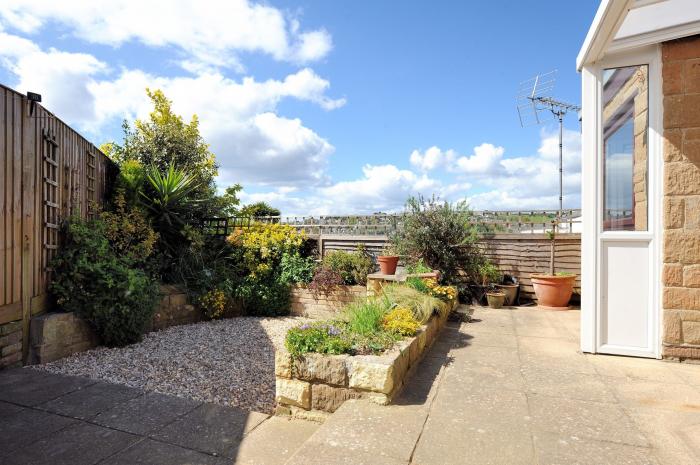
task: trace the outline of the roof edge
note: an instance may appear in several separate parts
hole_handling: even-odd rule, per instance
[[[602,52],[611,41],[619,28],[631,7],[633,0],[602,0],[577,57],[576,62],[576,67],[579,72],[585,64],[599,59]]]

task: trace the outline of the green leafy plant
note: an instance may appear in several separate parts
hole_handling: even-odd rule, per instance
[[[406,267],[406,271],[410,274],[419,274],[430,273],[434,271],[425,264],[422,258],[420,258],[415,262],[410,264]]]
[[[431,295],[430,289],[422,278],[416,277],[408,277],[405,282],[406,286],[410,287],[426,295]]]
[[[478,268],[478,273],[481,278],[481,284],[485,286],[491,284],[495,284],[500,283],[502,279],[502,275],[499,269],[492,263],[488,261],[484,261]]]
[[[345,336],[343,331],[339,325],[331,322],[317,322],[310,324],[305,324],[298,327],[290,329],[287,333],[285,340],[285,346],[292,357],[297,358],[302,355],[310,352],[332,354],[340,354],[349,352],[351,349],[351,343]]]
[[[51,264],[55,274],[50,289],[61,309],[72,312],[89,322],[106,346],[121,346],[138,341],[151,321],[159,295],[157,284],[141,270],[131,267],[128,259],[119,255],[110,245],[105,233],[105,224],[100,220],[85,221],[78,218],[72,218],[65,226],[65,243]]]
[[[127,208],[127,203],[123,193],[117,193],[113,201],[114,211],[101,212],[99,216],[104,225],[104,233],[111,246],[117,254],[134,266],[142,267],[146,266],[148,260],[154,251],[158,236],[151,227],[146,217],[139,208]]]
[[[146,170],[147,189],[141,192],[142,202],[149,213],[156,229],[166,242],[166,246],[172,248],[176,245],[171,242],[180,238],[182,229],[186,222],[185,217],[187,208],[194,201],[189,197],[197,186],[195,179],[184,171],[177,169],[174,165],[170,165],[165,173],[161,173],[157,168],[153,167]]]
[[[472,213],[464,202],[455,203],[443,202],[435,197],[427,200],[422,197],[410,197],[407,202],[403,225],[390,237],[390,241],[404,260],[409,264],[415,263],[422,259],[427,266],[441,271],[442,282],[450,283],[459,281],[460,271],[472,277],[482,257],[476,244],[477,232],[471,223]]]
[[[392,305],[409,309],[412,313],[415,319],[422,324],[426,323],[431,316],[436,313],[444,314],[447,310],[445,302],[437,298],[419,291],[412,287],[399,284],[390,284],[383,288],[384,295]]]
[[[366,299],[360,299],[347,306],[344,311],[348,322],[349,331],[362,336],[370,336],[381,331],[383,318],[390,308],[390,303],[387,299],[377,298],[368,298]]]
[[[284,253],[280,262],[280,281],[288,283],[309,283],[313,278],[316,267],[315,260],[311,257],[303,257],[298,253]]]
[[[324,257],[322,263],[323,266],[336,272],[340,275],[345,285],[365,285],[367,280],[367,275],[371,273],[374,269],[374,263],[371,257],[361,244],[355,252],[337,251],[330,251]]]

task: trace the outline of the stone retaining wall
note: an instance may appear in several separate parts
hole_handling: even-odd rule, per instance
[[[297,285],[292,288],[291,295],[291,314],[298,316],[303,316],[316,319],[326,319],[335,317],[338,312],[349,303],[353,301],[358,297],[363,297],[367,295],[367,289],[363,286],[338,286],[333,290],[329,292],[315,294],[305,286],[301,285]]]
[[[15,321],[0,325],[0,369],[10,367],[21,366],[22,362],[22,321]]]
[[[323,419],[327,413],[333,413],[346,399],[367,398],[382,405],[389,404],[403,386],[411,368],[417,365],[427,349],[434,341],[447,320],[447,316],[434,315],[419,331],[417,335],[399,342],[392,349],[381,355],[365,355],[359,356],[341,355],[307,354],[300,359],[293,359],[285,350],[278,350],[275,354],[275,365],[277,413],[312,419]],[[452,310],[456,305],[455,301],[449,306]]]
[[[43,364],[63,358],[69,355],[96,347],[99,343],[99,339],[85,321],[77,317],[73,313],[55,312],[32,318],[30,325],[30,343],[28,364]],[[160,291],[162,296],[154,315],[149,330],[159,330],[172,326],[197,322],[201,319],[201,313],[192,305],[188,303],[187,296],[183,291],[175,286],[162,285]]]

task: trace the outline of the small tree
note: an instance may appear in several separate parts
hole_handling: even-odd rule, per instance
[[[241,216],[256,218],[268,217],[275,216],[280,216],[281,214],[280,210],[271,206],[265,202],[260,201],[262,202],[258,202],[244,206],[240,211]]]
[[[475,276],[479,265],[482,261],[482,256],[476,244],[477,233],[470,221],[472,214],[465,202],[452,203],[441,201],[435,196],[428,200],[421,196],[409,198],[406,204],[406,212],[402,225],[390,238],[390,242],[401,257],[409,264],[417,263],[421,258],[430,268],[441,270],[443,282],[456,282],[461,271],[471,276]]]

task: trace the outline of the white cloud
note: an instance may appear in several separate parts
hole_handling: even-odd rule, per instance
[[[496,175],[501,169],[501,162],[505,148],[488,143],[484,143],[474,148],[474,154],[470,156],[462,156],[457,159],[451,169],[456,172],[464,174],[477,175]]]
[[[433,146],[421,153],[419,150],[414,150],[410,155],[409,159],[411,164],[422,171],[428,171],[449,166],[453,163],[456,158],[456,153],[452,150],[442,151],[438,146]]]
[[[193,114],[198,114],[202,135],[210,144],[223,170],[228,171],[237,182],[275,185],[295,183],[309,183],[313,185],[326,182],[325,173],[328,157],[335,151],[332,145],[296,118],[286,118],[276,114],[277,106],[282,99],[291,98],[316,104],[329,111],[345,105],[345,99],[332,99],[326,95],[331,84],[306,67],[279,80],[258,81],[250,76],[239,80],[231,79],[216,71],[203,71],[195,76],[163,77],[132,69],[112,70],[92,55],[54,50],[43,51],[31,41],[0,32],[0,61],[17,77],[17,90],[40,92],[48,108],[79,129],[96,134],[110,122],[147,116],[152,106],[145,93],[146,87],[162,89],[173,102],[174,111],[188,119]]]
[[[57,24],[74,36],[87,42],[116,46],[135,40],[149,47],[174,47],[188,56],[184,64],[191,67],[193,60],[215,66],[227,66],[240,70],[244,69],[238,57],[243,52],[263,52],[277,60],[298,63],[306,63],[324,58],[332,48],[332,38],[325,29],[302,31],[297,19],[287,16],[280,10],[264,3],[256,3],[246,0],[114,0],[107,2],[98,2],[91,0],[65,0],[58,2],[47,2],[43,0],[4,0],[0,15],[2,22],[27,34],[33,33],[49,23]]]

